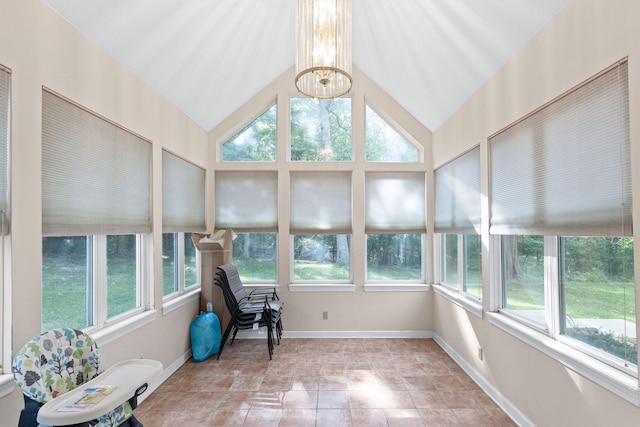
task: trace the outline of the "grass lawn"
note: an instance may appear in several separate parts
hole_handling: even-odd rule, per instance
[[[565,290],[566,311],[568,316],[574,318],[605,319],[623,319],[635,323],[635,291],[633,283],[623,282],[600,283],[571,281],[566,283]],[[509,287],[509,301],[508,308],[514,310],[544,310],[544,288],[542,284],[534,284],[524,285],[517,283],[511,283]],[[622,312],[625,307],[627,312]]]

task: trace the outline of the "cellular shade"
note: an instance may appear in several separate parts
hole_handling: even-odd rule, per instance
[[[277,172],[271,171],[249,171],[245,172],[227,171],[217,171],[215,175],[215,228],[220,229],[226,229],[230,228],[236,231],[271,232],[278,231],[278,214]]]
[[[42,219],[43,235],[50,236],[97,235],[147,233],[151,231],[151,144],[138,136],[48,91],[43,89],[42,122]]]
[[[292,172],[290,179],[290,197],[291,219],[290,230],[291,234],[350,234],[352,230],[352,213],[351,209],[352,195],[351,172]]]
[[[186,232],[200,232],[206,230],[205,219],[205,170],[163,149],[162,154],[163,222],[163,233]]]
[[[491,206],[490,233],[495,234],[526,234],[580,236],[632,236],[628,87],[626,61],[567,94],[490,139]]]
[[[479,234],[481,222],[480,171],[480,148],[477,147],[435,170],[435,232],[440,233],[465,234]]]
[[[422,233],[426,232],[425,213],[425,174],[418,172],[370,172],[365,175],[365,233],[381,233],[385,232],[402,233]]]

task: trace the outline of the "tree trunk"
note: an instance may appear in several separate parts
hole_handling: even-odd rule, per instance
[[[350,259],[349,254],[349,250],[348,239],[347,235],[337,235],[336,238],[337,253],[336,256],[336,263],[339,265],[349,265],[349,261]]]
[[[331,131],[329,119],[328,104],[328,99],[319,99],[318,101],[320,117],[320,126],[322,141],[322,155],[325,161],[332,160],[333,156],[331,142]]]

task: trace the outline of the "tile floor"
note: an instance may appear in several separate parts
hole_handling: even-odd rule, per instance
[[[513,422],[450,358],[432,339],[297,339],[285,338],[275,349],[273,360],[269,362],[265,341],[254,339],[239,340],[226,348],[219,361],[213,357],[199,364],[189,360],[135,410],[135,415],[145,427],[174,426],[184,427],[237,425],[265,427],[270,426],[332,426],[516,426]]]

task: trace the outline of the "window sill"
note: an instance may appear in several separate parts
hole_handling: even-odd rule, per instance
[[[636,406],[640,407],[640,388],[636,377],[625,373],[607,364],[585,354],[557,340],[550,337],[500,313],[488,313],[488,317],[491,324],[501,329],[562,364]]]
[[[279,284],[273,283],[263,282],[265,283],[255,283],[257,282],[249,283],[243,282],[243,287],[248,290],[259,289],[275,289],[277,292],[280,288]]]
[[[446,285],[436,284],[433,287],[435,293],[449,300],[477,317],[482,318],[483,309],[482,308],[482,304],[480,300],[475,300],[455,290],[448,288]]]
[[[296,292],[355,292],[355,285],[351,284],[326,284],[307,283],[303,284],[289,284],[289,291]]]
[[[423,283],[369,283],[364,285],[364,291],[367,292],[426,292],[430,290],[430,285]]]
[[[88,332],[95,341],[101,346],[106,345],[132,332],[132,331],[152,322],[156,319],[157,314],[157,310],[148,310],[141,313],[98,330],[93,331],[89,330]]]
[[[16,384],[13,375],[9,374],[0,374],[0,398],[1,398],[10,394],[14,391]]]
[[[163,306],[162,310],[163,316],[185,305],[190,302],[200,298],[200,287],[195,289],[184,293],[180,295],[174,297],[165,301],[163,299]]]

